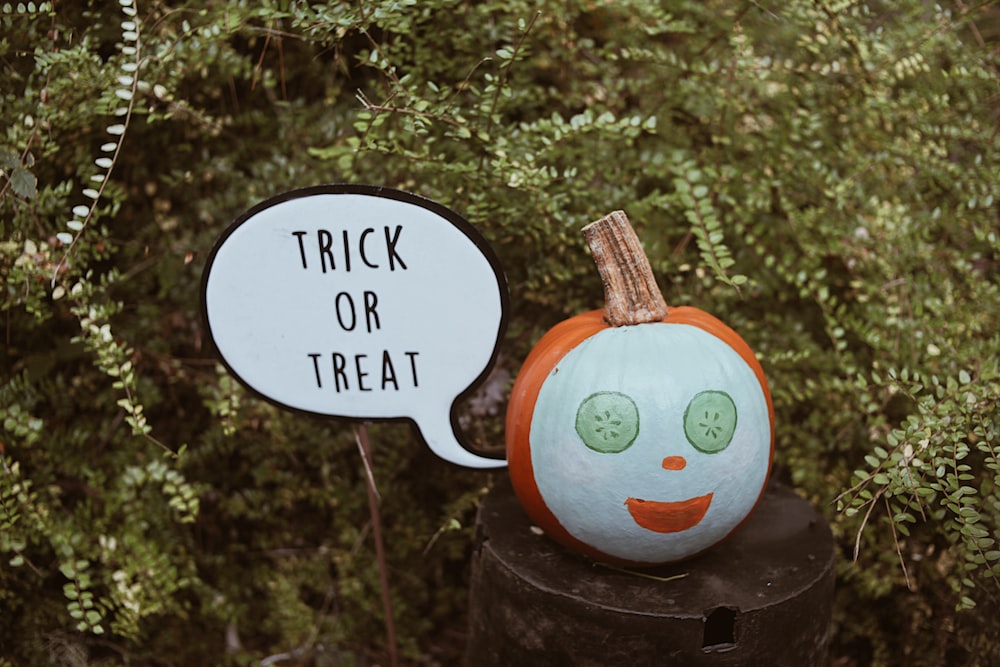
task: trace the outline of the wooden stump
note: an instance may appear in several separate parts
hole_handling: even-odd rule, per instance
[[[465,658],[466,667],[538,667],[564,664],[572,667],[746,665],[809,667],[826,665],[834,585],[834,542],[827,522],[789,488],[772,483],[749,522],[728,540],[692,560],[651,569],[628,572],[590,563],[535,531],[506,481],[487,494],[477,518],[478,541],[472,564],[469,641]]]

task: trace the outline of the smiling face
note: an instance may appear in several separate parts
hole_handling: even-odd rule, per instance
[[[760,381],[745,360],[731,346],[700,328],[686,324],[658,323],[605,329],[583,341],[562,358],[540,387],[530,428],[530,454],[535,484],[549,511],[573,538],[612,558],[636,563],[662,563],[682,559],[708,548],[731,533],[752,511],[765,486],[771,460],[771,426],[768,404]]]

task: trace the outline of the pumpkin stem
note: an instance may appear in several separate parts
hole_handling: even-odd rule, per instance
[[[631,226],[624,211],[615,211],[583,228],[583,232],[603,282],[605,294],[605,304],[604,319],[613,327],[661,321],[667,315],[668,307],[657,285],[650,265],[639,240]]]

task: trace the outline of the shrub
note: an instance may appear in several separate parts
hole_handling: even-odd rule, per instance
[[[864,664],[988,664],[1000,659],[992,642],[1000,599],[997,472],[1000,152],[997,139],[997,10],[990,5],[856,2],[561,2],[378,1],[362,3],[120,3],[4,3],[0,8],[3,136],[0,140],[0,241],[6,369],[0,394],[5,436],[0,444],[0,612],[5,620],[0,651],[10,662],[257,663],[281,658],[334,662],[385,652],[364,485],[351,426],[290,416],[245,394],[218,366],[204,341],[198,310],[200,269],[216,236],[241,210],[285,189],[324,182],[372,182],[415,191],[460,211],[490,239],[508,272],[513,308],[500,371],[510,374],[542,331],[570,314],[599,305],[602,292],[580,237],[580,226],[618,207],[628,210],[672,304],[695,303],[727,320],[760,353],[774,392],[779,427],[777,473],[827,513],[842,546],[835,652]],[[454,660],[460,649],[463,580],[475,505],[490,476],[451,468],[424,451],[406,428],[383,424],[372,431],[402,649],[409,661]],[[502,441],[499,415],[487,411],[469,416],[469,434],[486,449]]]

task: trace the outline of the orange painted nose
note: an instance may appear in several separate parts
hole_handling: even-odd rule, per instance
[[[663,459],[662,466],[664,469],[671,470],[683,470],[686,466],[686,461],[684,457],[680,456],[669,456]]]

